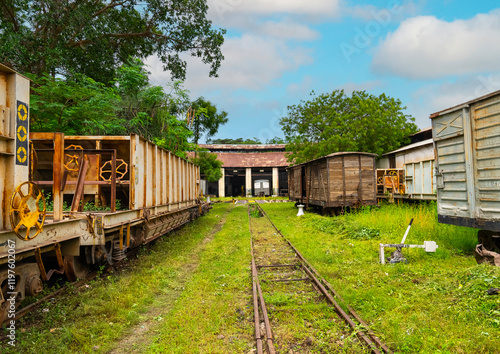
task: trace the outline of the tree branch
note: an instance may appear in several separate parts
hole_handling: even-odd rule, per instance
[[[115,0],[114,0],[100,10],[94,13],[93,16],[93,17],[97,17],[108,10],[122,5],[128,2],[128,0],[121,1],[119,2],[115,2]]]
[[[19,24],[17,20],[14,12],[13,9],[8,6],[4,0],[0,0],[0,4],[5,10],[9,18],[10,16],[11,20],[11,21],[13,25],[16,32],[19,31]]]

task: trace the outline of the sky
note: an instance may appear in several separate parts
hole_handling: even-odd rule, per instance
[[[229,122],[220,128],[214,138],[258,138],[263,142],[276,136],[284,137],[278,120],[287,113],[287,107],[311,98],[310,93],[330,93],[337,89],[344,89],[348,95],[354,90],[364,90],[375,95],[386,94],[400,100],[406,108],[405,113],[413,116],[420,129],[431,127],[430,114],[500,89],[500,8],[497,1],[431,0],[350,1],[346,0],[208,0],[209,9],[208,16],[215,27],[227,29],[222,50],[224,58],[217,78],[209,78],[209,67],[196,58],[187,57],[187,75],[184,85],[193,100],[202,95],[228,114]],[[146,60],[151,72],[150,80],[153,85],[163,85],[170,80],[170,73],[162,71],[162,65],[155,56]]]

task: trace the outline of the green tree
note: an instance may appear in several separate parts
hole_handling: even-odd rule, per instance
[[[200,97],[191,103],[191,111],[194,115],[192,122],[190,122],[190,126],[193,133],[193,141],[196,145],[204,133],[208,139],[209,138],[216,134],[220,126],[228,122],[227,113],[226,111],[218,112],[217,107],[211,102]]]
[[[191,159],[192,162],[200,166],[200,174],[204,175],[208,182],[216,182],[222,177],[222,173],[221,169],[223,165],[223,162],[217,159],[217,154],[211,153],[204,151],[199,151],[195,157]]]
[[[212,144],[262,144],[260,140],[258,138],[254,137],[255,138],[242,139],[244,138],[230,139],[232,138],[214,139],[209,139],[208,138],[207,143]]]
[[[275,138],[268,139],[266,140],[266,144],[285,144],[285,140],[283,138],[279,137],[273,137]]]
[[[314,92],[310,93],[315,98],[288,107],[287,116],[281,118],[280,122],[287,142],[287,150],[292,151],[288,160],[298,163],[341,151],[360,151],[381,154],[396,149],[409,140],[408,136],[417,131],[417,127],[414,123],[414,118],[403,113],[404,108],[400,101],[384,94],[377,96],[369,94],[364,91],[354,91],[351,97],[346,96],[343,90],[336,90],[329,94],[323,94],[316,96]]]
[[[12,0],[0,2],[0,62],[9,66],[23,73],[31,73],[40,76],[44,73],[67,76],[76,73],[84,74],[98,81],[107,83],[113,80],[116,74],[115,70],[131,56],[143,58],[156,54],[163,64],[164,70],[170,70],[174,79],[184,79],[186,70],[186,61],[181,59],[179,54],[186,53],[199,58],[204,63],[210,65],[210,76],[215,75],[223,58],[220,48],[224,40],[225,30],[212,28],[212,22],[206,18],[208,8],[206,0],[171,0],[167,1],[149,0],[83,0],[79,1],[61,0]]]
[[[148,73],[141,60],[132,60],[119,68],[115,87],[121,98],[121,102],[117,113],[127,133],[136,133],[181,156],[186,158],[186,151],[191,149],[188,139],[193,134],[188,128],[184,116],[190,104],[188,91],[184,89],[179,81],[172,82],[167,84],[169,92],[165,92],[162,86],[153,86],[149,84]]]
[[[32,76],[32,94],[30,100],[30,127],[32,131],[63,132],[68,135],[108,135],[122,134],[126,131],[116,116],[116,110],[120,102],[120,97],[116,94],[115,90],[82,75],[77,75],[70,79],[65,80],[44,75],[38,78]]]

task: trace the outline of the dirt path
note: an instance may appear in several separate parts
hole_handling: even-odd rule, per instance
[[[147,312],[140,316],[145,319],[130,329],[116,345],[110,353],[115,354],[126,353],[141,353],[145,351],[158,331],[163,317],[168,316],[176,301],[182,294],[186,285],[198,268],[199,262],[199,256],[203,251],[207,245],[223,227],[226,221],[227,215],[232,211],[234,207],[230,207],[220,218],[220,222],[216,224],[203,240],[186,259],[189,259],[191,262],[183,264],[176,269],[178,275],[176,286],[168,292],[161,295],[157,300],[159,305],[149,308]]]

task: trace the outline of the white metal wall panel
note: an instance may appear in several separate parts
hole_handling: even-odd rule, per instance
[[[435,186],[434,163],[433,159],[428,161],[423,161],[412,163],[408,163],[405,165],[406,187],[406,194],[410,194],[414,195],[418,194],[423,195],[430,195],[435,193]]]
[[[474,128],[473,138],[475,151],[474,157],[475,179],[476,179],[475,190],[476,218],[500,219],[500,101],[497,96],[489,100],[481,102],[473,106],[471,110]]]
[[[468,184],[473,182],[470,177],[470,171],[466,158],[466,136],[463,134],[466,127],[466,116],[463,110],[459,110],[434,118],[432,122],[433,126],[433,135],[437,152],[437,163],[438,171],[436,183],[438,203],[438,213],[442,215],[455,216],[470,217],[470,200]]]

